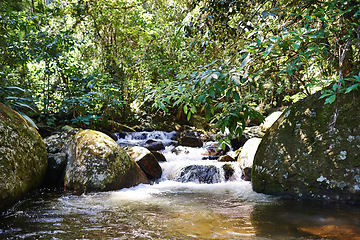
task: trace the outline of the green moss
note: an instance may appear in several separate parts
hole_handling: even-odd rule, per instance
[[[148,180],[140,168],[116,142],[106,135],[97,131],[87,130],[82,130],[75,135],[69,147],[68,152],[69,159],[65,175],[65,186],[67,190],[78,192],[106,190],[115,190],[120,188],[133,186],[140,183],[147,183]]]
[[[309,198],[321,196],[326,196],[326,199],[355,202],[360,200],[360,191],[348,191],[356,188],[354,177],[359,168],[360,146],[360,104],[360,95],[357,91],[349,94],[339,96],[339,111],[334,132],[329,125],[333,120],[336,105],[323,105],[323,100],[319,100],[320,93],[305,99],[290,107],[265,135],[255,157],[252,173],[253,187],[255,191],[279,195],[286,195],[298,198]],[[318,181],[325,177],[325,181]]]
[[[40,184],[45,173],[47,165],[47,155],[45,145],[42,139],[36,130],[32,127],[17,113],[6,106],[0,103],[0,156],[0,209],[3,209],[20,198],[25,194]]]

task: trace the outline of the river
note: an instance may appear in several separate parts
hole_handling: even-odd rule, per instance
[[[234,176],[227,181],[216,178],[215,183],[209,184],[196,181],[182,181],[179,177],[179,170],[189,165],[214,166],[221,168],[221,163],[211,160],[203,160],[202,148],[187,148],[181,153],[177,155],[173,153],[171,143],[171,133],[158,133],[154,134],[140,133],[129,135],[119,141],[119,145],[137,144],[150,138],[163,141],[167,147],[163,152],[168,162],[161,163],[163,174],[162,179],[151,185],[142,184],[135,187],[115,191],[84,194],[80,196],[43,189],[31,195],[0,216],[0,239],[360,239],[360,206],[336,204],[317,201],[302,201],[279,198],[253,192],[250,182],[241,180],[239,168],[235,171]],[[235,168],[237,163],[232,163]]]

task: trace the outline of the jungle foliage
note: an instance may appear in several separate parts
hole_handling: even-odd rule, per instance
[[[171,0],[55,0],[51,1],[35,0],[6,0],[0,3],[0,101],[44,124],[57,126],[70,123],[84,127],[99,124],[109,119],[128,124],[142,121],[154,126],[154,116],[171,116],[171,121],[188,121],[195,114],[203,116],[224,132],[229,128],[230,138],[240,136],[249,119],[261,117],[261,111],[267,107],[279,107],[289,104],[326,86],[333,84],[331,89],[324,90],[323,96],[328,104],[334,102],[338,93],[351,91],[360,87],[360,3],[356,0],[323,1],[309,0],[287,1],[261,0]]]

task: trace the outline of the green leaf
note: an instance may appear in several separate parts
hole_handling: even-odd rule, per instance
[[[336,94],[334,94],[332,95],[325,100],[325,104],[330,104],[334,102],[336,98]]]
[[[30,117],[25,114],[21,112],[17,112],[25,119],[36,129],[38,129],[37,125],[35,123]]]
[[[211,74],[209,77],[208,76],[205,82],[206,84],[210,84],[213,77]]]
[[[211,74],[212,78],[217,79],[218,79],[221,74],[220,72],[215,72]]]
[[[300,47],[301,43],[300,41],[296,41],[298,42],[294,42],[292,45],[295,50],[296,50]]]
[[[242,62],[240,68],[241,66],[241,68],[245,66],[249,63],[251,59],[250,58],[250,53],[248,53],[246,57]]]
[[[199,96],[196,100],[199,102],[201,102],[206,98],[207,94],[203,94]]]
[[[237,101],[241,100],[240,99],[240,96],[238,92],[236,91],[234,91],[233,94],[233,98]]]
[[[271,14],[269,12],[265,10],[266,11],[264,11],[261,13],[261,17],[265,19],[266,18]]]
[[[210,88],[209,91],[209,95],[213,98],[215,98],[215,92],[213,88]]]
[[[261,41],[258,37],[256,40],[258,46],[262,45],[261,44]]]
[[[187,121],[189,121],[191,117],[191,112],[189,111],[187,115]]]
[[[4,87],[5,90],[16,91],[18,91],[26,93],[26,90],[22,88],[14,86],[7,86],[9,87]]]
[[[164,111],[166,111],[166,108],[163,102],[160,101],[159,103],[159,107]]]
[[[358,84],[353,84],[353,85],[347,88],[346,89],[345,93],[347,93],[358,88],[359,85],[360,87],[360,83],[356,83]]]
[[[270,53],[272,49],[274,46],[275,45],[270,45],[272,46],[267,47],[264,53],[263,57],[267,57]]]

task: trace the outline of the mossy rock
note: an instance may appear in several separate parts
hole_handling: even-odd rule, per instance
[[[353,91],[347,94],[339,94],[336,101],[332,104],[324,104],[324,99],[319,99],[321,91],[296,103],[286,110],[265,135],[256,153],[252,170],[252,177],[253,189],[257,192],[301,198],[319,199],[360,204],[360,198],[360,91]],[[334,129],[331,124],[334,120],[335,109],[339,109]]]
[[[137,185],[141,183],[149,183],[149,181],[136,162],[131,159],[124,149],[119,146],[115,141],[105,134],[94,130],[81,130],[72,139],[66,150],[68,160],[65,172],[64,183],[65,190],[77,193],[99,191],[116,190]]]
[[[46,148],[43,140],[35,128],[34,128],[19,114],[0,102],[0,210],[3,210],[10,206],[26,194],[41,184],[47,165],[47,157]]]

